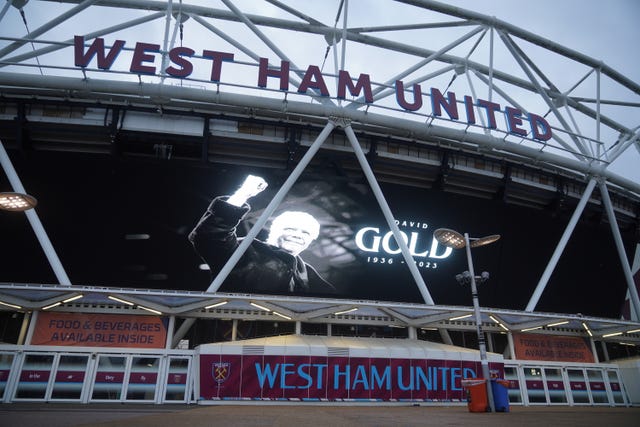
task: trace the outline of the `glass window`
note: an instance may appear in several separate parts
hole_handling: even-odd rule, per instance
[[[626,404],[620,381],[617,371],[609,370],[608,369],[607,374],[609,385],[611,390],[614,403],[619,404]]]
[[[534,367],[524,367],[523,370],[524,374],[527,393],[529,403],[547,403],[544,389],[544,385],[542,377],[542,373],[541,369]]]
[[[4,353],[0,353],[0,401],[3,400],[9,375],[10,373],[14,358],[14,354]]]
[[[127,389],[126,400],[155,401],[156,385],[157,387],[160,358],[156,357],[133,357],[131,367]]]
[[[92,400],[120,400],[126,365],[126,357],[120,356],[99,355],[98,365],[92,395]]]
[[[544,368],[545,377],[547,389],[549,397],[549,403],[566,404],[568,401],[562,376],[562,370],[559,368]]]
[[[587,372],[589,384],[594,404],[608,404],[609,400],[605,384],[602,370],[598,370],[589,369]]]
[[[521,396],[519,381],[516,367],[506,367],[505,365],[504,371],[505,379],[509,381],[509,387],[508,394],[510,403],[522,403],[522,394]]]
[[[45,397],[53,363],[54,355],[50,354],[26,354],[15,396],[16,399],[44,399]]]
[[[181,358],[171,357],[169,364],[168,375],[166,384],[165,401],[185,401],[186,397],[187,381],[188,376],[189,360],[188,358]]]
[[[61,355],[55,376],[51,399],[67,399],[80,400],[82,391],[89,358],[88,355]]]
[[[571,394],[574,404],[589,404],[590,402],[589,396],[586,384],[584,373],[582,369],[567,369],[567,373],[570,386]]]

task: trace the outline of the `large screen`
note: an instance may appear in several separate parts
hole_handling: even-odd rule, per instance
[[[206,291],[285,182],[291,170],[222,164],[216,165],[170,160],[115,159],[69,153],[33,153],[29,157],[13,156],[13,161],[26,189],[40,201],[36,210],[73,284],[86,285]],[[306,296],[420,303],[424,300],[364,175],[346,175],[329,162],[316,162],[306,170],[283,199],[221,285],[218,292]],[[419,272],[436,304],[471,305],[471,291],[454,277],[469,268],[465,251],[449,249],[434,241],[433,230],[443,227],[469,233],[473,238],[500,233],[498,242],[472,250],[476,275],[487,270],[491,278],[479,287],[481,306],[524,309],[569,219],[554,216],[549,212],[435,190],[384,183],[380,186]],[[539,303],[536,310],[617,316],[625,296],[625,280],[608,224],[582,221],[577,227]],[[0,219],[5,251],[0,259],[0,282],[56,283],[56,279],[24,215],[2,211]],[[250,175],[264,180],[263,187],[235,205],[228,202]],[[633,245],[632,236],[625,235],[628,245]],[[8,185],[3,175],[2,188]]]

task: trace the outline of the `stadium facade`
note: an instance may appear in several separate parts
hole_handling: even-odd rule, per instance
[[[0,12],[0,128],[1,192],[34,195],[38,205],[22,212],[0,210],[4,248],[0,263],[0,397],[1,401],[193,403],[289,401],[459,403],[467,400],[461,381],[488,375],[507,379],[510,404],[625,405],[640,404],[640,311],[637,246],[640,241],[640,185],[609,170],[620,156],[637,155],[640,85],[602,62],[492,17],[430,1],[390,1],[385,6],[403,11],[380,24],[360,11],[362,3],[345,1],[330,14],[303,3],[269,0],[260,5],[224,0],[214,7],[205,2],[128,0],[80,1],[8,1]],[[299,256],[287,248],[300,242],[271,240],[276,215],[304,211],[319,227]],[[438,237],[437,229],[457,230],[467,237],[465,250],[454,249]],[[236,204],[231,203],[248,176],[260,180],[259,188]],[[289,232],[299,226],[291,220],[280,228]],[[38,17],[39,6],[48,9],[47,19]]]

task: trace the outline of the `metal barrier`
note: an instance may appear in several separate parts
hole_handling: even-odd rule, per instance
[[[7,403],[22,401],[91,403],[92,402],[131,402],[160,404],[165,403],[194,403],[192,370],[193,352],[189,350],[145,351],[128,351],[120,349],[115,351],[88,349],[73,349],[20,347],[20,349],[12,350],[0,347],[0,400]]]

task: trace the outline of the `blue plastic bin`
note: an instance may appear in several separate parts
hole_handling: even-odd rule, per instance
[[[491,379],[491,388],[494,400],[495,412],[509,412],[509,397],[508,393],[509,387],[509,381],[502,379]]]

